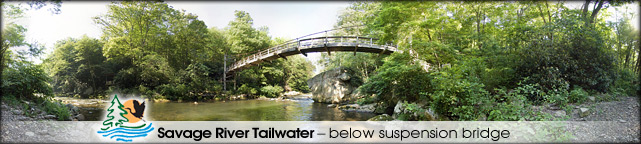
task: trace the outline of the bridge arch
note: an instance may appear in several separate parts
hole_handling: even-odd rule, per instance
[[[254,65],[257,65],[263,62],[285,57],[293,55],[300,54],[307,56],[307,53],[320,52],[327,52],[331,55],[331,51],[362,52],[384,54],[389,54],[398,51],[396,46],[389,44],[381,45],[373,43],[379,39],[374,38],[354,36],[326,36],[322,37],[317,37],[301,39],[297,39],[263,50],[251,55],[244,57],[241,59],[236,61],[225,69],[225,73],[233,73]]]

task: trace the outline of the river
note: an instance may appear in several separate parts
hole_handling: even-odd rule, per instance
[[[364,121],[376,115],[372,113],[354,112],[348,112],[333,108],[328,108],[327,104],[315,103],[310,98],[296,98],[298,99],[276,100],[259,100],[255,99],[249,100],[222,101],[208,102],[199,102],[196,104],[192,102],[164,102],[146,103],[146,110],[144,115],[147,120],[156,121]],[[98,121],[103,119],[106,108],[109,104],[109,100],[91,99],[79,99],[64,97],[55,97],[65,103],[70,103],[80,108],[80,113],[84,115],[86,121]]]

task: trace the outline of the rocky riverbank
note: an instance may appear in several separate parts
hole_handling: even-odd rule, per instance
[[[619,97],[614,101],[600,102],[593,100],[580,105],[574,105],[572,112],[563,116],[563,112],[559,112],[555,107],[548,107],[541,111],[543,111],[556,117],[562,120],[573,121],[610,121],[620,123],[616,125],[602,126],[598,127],[580,126],[569,127],[570,130],[581,134],[576,136],[575,139],[586,140],[592,140],[604,142],[633,142],[638,143],[641,135],[640,132],[641,130],[639,121],[640,117],[639,107],[640,105],[638,97]],[[594,129],[598,129],[604,131],[599,134],[595,134]],[[624,133],[627,135],[611,135],[617,133]]]
[[[640,116],[639,109],[640,105],[638,97],[618,97],[612,101],[600,101],[591,96],[587,102],[580,104],[569,104],[570,109],[564,109],[554,105],[536,106],[532,106],[532,110],[548,116],[552,121],[605,121],[619,123],[615,125],[572,125],[567,127],[567,131],[575,132],[571,141],[615,142],[639,142],[641,128],[639,120]],[[369,119],[368,121],[399,121],[396,113],[404,113],[401,111],[403,104],[399,103],[395,108],[394,115],[382,114]],[[429,111],[424,114],[428,119],[431,117],[435,120],[444,120],[438,118],[437,114],[431,113]],[[345,110],[358,109],[361,107],[356,104],[342,106]],[[598,135],[594,130],[599,130]]]
[[[2,111],[2,121],[55,121],[60,119],[56,115],[48,114],[44,111],[36,107],[29,107],[29,109],[26,109],[20,106],[11,106],[5,102],[1,103]],[[70,116],[65,119],[72,121],[84,121],[86,116],[81,111],[94,108],[102,108],[105,102],[101,100],[97,99],[75,99],[63,97],[57,97],[53,100],[59,101],[69,110]],[[25,101],[21,101],[21,103],[28,105],[32,105],[32,102]]]
[[[10,106],[4,102],[2,102],[1,105],[2,111],[1,109],[2,115],[2,121],[52,121],[58,118],[54,115],[50,115],[43,111],[38,109],[33,108],[26,110],[31,112],[32,114],[28,116],[29,115],[25,115],[23,108],[15,107]]]

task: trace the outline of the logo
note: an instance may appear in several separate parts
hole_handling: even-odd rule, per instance
[[[148,123],[143,119],[143,115],[145,108],[145,102],[140,103],[138,100],[128,100],[122,104],[116,94],[112,100],[110,105],[107,110],[106,119],[102,122],[103,127],[98,131],[98,134],[106,138],[112,139],[117,141],[128,142],[132,142],[133,139],[138,138],[146,137],[148,133],[154,130],[152,123]]]

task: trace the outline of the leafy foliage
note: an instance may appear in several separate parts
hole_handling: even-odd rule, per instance
[[[251,96],[257,94],[257,90],[254,88],[250,87],[246,84],[243,84],[239,89],[238,87],[238,92],[242,94],[247,94],[245,95]]]
[[[424,72],[418,64],[411,64],[411,62],[408,55],[398,54],[393,54],[392,56],[385,59],[385,64],[377,70],[377,74],[370,78],[368,82],[365,83],[358,89],[368,95],[375,94],[379,99],[385,102],[394,103],[399,100],[418,101],[416,100],[426,99],[418,93],[430,91],[430,87],[429,80],[432,78]]]
[[[431,100],[432,106],[437,112],[454,117],[460,120],[475,120],[477,115],[482,112],[479,109],[480,104],[486,102],[489,93],[483,89],[484,85],[474,80],[467,79],[463,76],[473,73],[465,65],[461,66],[454,66],[451,68],[447,68],[442,71],[432,73],[435,78],[431,81],[434,89],[429,95]]]
[[[587,1],[580,11],[568,8],[562,3],[536,2],[385,2],[355,2],[340,15],[338,26],[349,24],[367,24],[361,28],[349,28],[338,33],[352,34],[365,31],[368,36],[380,38],[379,44],[391,42],[398,45],[403,54],[394,54],[379,63],[370,58],[362,58],[345,61],[337,58],[348,59],[346,55],[338,55],[324,58],[321,62],[326,66],[343,65],[360,68],[369,73],[364,85],[359,88],[362,92],[378,95],[381,100],[395,103],[400,100],[405,100],[431,106],[438,112],[454,120],[477,120],[485,117],[489,120],[540,120],[548,118],[530,110],[530,105],[553,104],[564,108],[569,103],[582,103],[590,94],[607,92],[624,95],[633,95],[638,89],[639,64],[633,65],[639,54],[632,49],[638,47],[638,36],[630,34],[635,31],[629,24],[630,14],[623,14],[618,21],[606,22],[608,6],[617,7],[626,2],[605,3],[601,1]],[[374,72],[357,64],[367,62],[373,65]],[[612,94],[604,94],[596,97],[608,97]],[[401,83],[403,78],[412,83]],[[424,85],[420,81],[429,83]]]
[[[582,103],[586,100],[589,95],[589,93],[588,93],[581,88],[580,87],[577,87],[572,90],[572,92],[571,90],[568,98],[570,103]]]
[[[83,97],[103,95],[107,92],[120,91],[139,93],[150,98],[166,98],[172,100],[205,100],[225,94],[222,90],[226,87],[222,84],[224,65],[229,66],[233,60],[284,41],[282,38],[272,40],[267,34],[267,28],[254,28],[252,19],[248,12],[236,11],[236,19],[230,21],[228,26],[222,29],[214,28],[208,28],[197,16],[182,10],[177,10],[163,2],[154,1],[144,2],[123,1],[110,3],[107,13],[94,17],[95,23],[101,26],[103,34],[101,40],[85,37],[63,39],[56,43],[54,53],[48,56],[44,62],[45,67],[52,78],[51,82],[54,87],[54,92],[60,95],[75,95],[79,94]],[[299,56],[294,56],[286,60],[282,59],[276,60],[271,63],[240,72],[235,77],[237,82],[249,84],[237,90],[233,87],[233,91],[250,95],[257,94],[257,90],[266,86],[283,87],[288,91],[294,90],[305,92],[309,91],[305,81],[312,76],[313,66],[310,62]],[[16,37],[18,42],[25,38]],[[271,90],[268,95],[274,95]]]
[[[16,5],[3,2],[1,3],[3,20],[2,27],[2,44],[0,50],[0,92],[3,102],[18,108],[22,107],[25,115],[30,116],[36,114],[31,108],[37,108],[47,113],[57,116],[58,120],[69,120],[70,114],[69,110],[58,101],[52,100],[53,92],[52,87],[47,83],[50,79],[42,65],[35,64],[26,57],[36,57],[42,54],[44,48],[36,42],[30,43],[25,40],[25,36],[26,28],[13,22],[13,20],[23,17],[24,11],[29,9],[21,7],[22,2]],[[46,1],[33,1],[27,3],[31,9],[39,9],[48,4]],[[54,14],[59,13],[60,1],[51,1],[50,4],[54,5],[51,9]],[[14,49],[18,47],[27,47],[27,50]],[[32,103],[27,103],[28,100]]]
[[[280,94],[283,90],[283,88],[279,86],[275,85],[277,86],[271,85],[267,85],[269,86],[265,86],[260,89],[261,93],[261,95],[266,96],[264,97],[274,98],[279,96],[279,92]]]
[[[2,82],[3,95],[8,95],[15,96],[22,99],[26,98],[28,99],[32,99],[36,97],[34,94],[41,94],[45,96],[52,96],[52,88],[46,83],[49,79],[44,71],[40,66],[32,64],[28,62],[17,62],[12,64],[12,66],[3,73],[2,78],[3,84]]]
[[[56,48],[53,53],[44,60],[44,66],[48,73],[52,78],[51,82],[54,87],[54,92],[58,93],[81,94],[84,98],[98,93],[101,91],[107,89],[105,85],[108,79],[103,78],[111,73],[110,67],[105,62],[105,57],[103,56],[102,49],[103,44],[99,40],[84,36],[79,39],[70,38],[58,41],[55,46]],[[84,93],[89,87],[95,91],[91,93]]]

